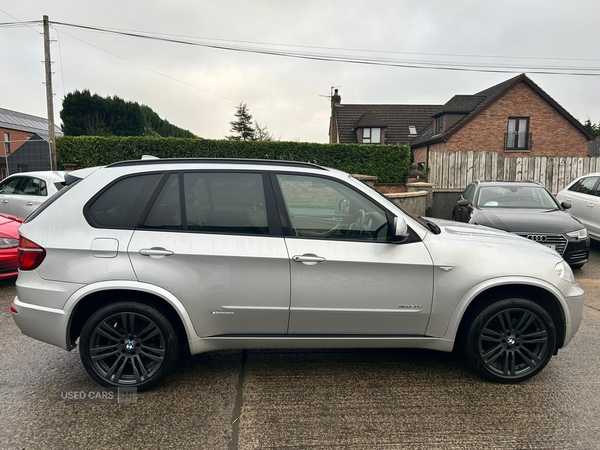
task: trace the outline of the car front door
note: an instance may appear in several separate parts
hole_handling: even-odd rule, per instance
[[[568,212],[581,221],[586,228],[593,234],[598,235],[600,225],[598,224],[600,215],[600,205],[598,205],[600,198],[596,195],[598,191],[597,187],[600,177],[596,176],[592,176],[581,179],[581,181],[573,185],[568,191],[564,191],[563,195],[565,195],[566,200],[570,202],[572,206]]]
[[[390,243],[391,215],[375,202],[348,185],[337,180],[315,176],[282,173],[273,177],[289,255],[291,270],[291,307],[288,333],[292,335],[424,335],[431,310],[433,270],[431,257],[420,239],[398,245]]]
[[[197,334],[202,337],[230,335],[283,335],[287,332],[290,300],[290,283],[288,254],[282,232],[268,175],[262,173],[234,172],[201,172],[169,173],[151,208],[133,235],[128,251],[139,281],[161,286],[178,298],[189,313]]]
[[[4,180],[0,183],[0,213],[11,214],[10,208],[14,197],[16,196],[16,191],[20,182],[21,182],[22,178],[21,176],[14,176],[8,178]]]

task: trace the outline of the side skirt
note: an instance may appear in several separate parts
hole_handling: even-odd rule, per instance
[[[311,336],[266,336],[262,337],[252,336],[221,336],[201,338],[189,341],[191,354],[197,354],[216,350],[239,349],[271,349],[294,348],[415,348],[428,349],[449,352],[453,351],[454,341],[439,338],[425,337],[367,337]]]

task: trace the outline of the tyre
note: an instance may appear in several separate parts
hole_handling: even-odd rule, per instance
[[[480,375],[487,379],[495,382],[508,383],[520,382],[532,377],[542,370],[552,357],[556,343],[556,331],[554,323],[548,312],[535,302],[521,298],[508,298],[484,305],[474,312],[466,333],[463,349],[467,363]]]
[[[80,338],[80,354],[83,365],[92,378],[100,384],[107,387],[135,387],[139,391],[147,390],[155,386],[165,378],[175,365],[178,357],[178,338],[173,326],[165,316],[157,309],[137,302],[118,302],[106,306],[94,312],[84,324]]]

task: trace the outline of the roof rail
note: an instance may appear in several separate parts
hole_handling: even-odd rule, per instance
[[[106,167],[119,167],[143,165],[172,164],[187,163],[224,164],[268,165],[274,165],[290,167],[312,168],[313,169],[327,170],[326,168],[313,163],[279,160],[257,159],[225,158],[172,158],[160,159],[149,159],[122,161],[107,165]]]

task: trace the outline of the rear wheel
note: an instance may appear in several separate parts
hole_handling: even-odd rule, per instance
[[[529,300],[520,298],[509,298],[485,305],[475,312],[467,332],[465,344],[463,348],[467,362],[480,375],[492,381],[506,383],[513,383],[523,381],[535,375],[543,369],[552,357],[556,343],[556,332],[554,322],[548,313],[538,304]]]
[[[84,325],[80,339],[80,355],[84,366],[92,378],[102,385],[109,387],[134,387],[141,391],[152,388],[163,380],[175,365],[178,355],[178,339],[174,328],[165,316],[155,308],[136,302],[117,302],[101,308],[91,315]]]

